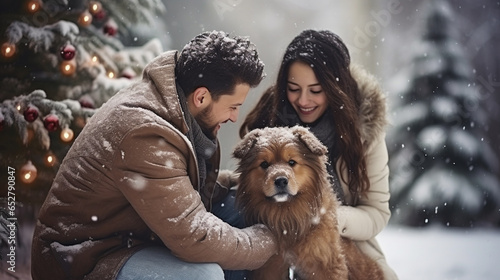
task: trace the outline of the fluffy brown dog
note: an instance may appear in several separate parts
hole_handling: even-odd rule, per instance
[[[278,280],[287,279],[289,268],[293,268],[300,279],[383,279],[382,273],[375,262],[362,253],[351,240],[341,237],[337,229],[336,210],[339,204],[329,182],[326,167],[326,147],[306,128],[297,126],[290,128],[273,128],[257,129],[247,134],[234,150],[233,156],[239,160],[237,171],[240,175],[236,199],[243,211],[249,224],[262,223],[268,226],[277,238],[279,245],[279,253],[271,258],[263,267],[252,272],[252,279],[265,280]]]

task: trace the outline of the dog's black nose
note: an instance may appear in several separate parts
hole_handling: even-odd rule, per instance
[[[288,179],[285,177],[279,177],[275,179],[275,185],[278,190],[285,190],[287,187],[288,183]]]

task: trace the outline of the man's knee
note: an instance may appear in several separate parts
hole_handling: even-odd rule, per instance
[[[195,263],[185,262],[172,255],[170,251],[165,247],[148,247],[137,252],[126,262],[120,271],[117,279],[121,280],[138,279],[154,279],[175,280],[179,279],[208,280],[224,280],[224,273],[222,269],[218,264],[212,263]]]
[[[199,264],[199,268],[198,268],[200,273],[197,273],[196,278],[192,278],[192,279],[199,280],[224,280],[224,274],[223,270],[218,264],[212,263],[208,263],[206,264]]]

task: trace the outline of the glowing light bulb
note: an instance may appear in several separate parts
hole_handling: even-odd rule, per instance
[[[109,73],[108,71],[108,77],[111,79],[113,79],[115,76],[114,72],[110,71]]]
[[[20,177],[21,181],[28,184],[34,182],[37,176],[37,170],[30,160],[28,160],[28,162],[20,168]]]
[[[95,15],[95,14],[99,13],[102,9],[102,4],[98,2],[94,1],[91,1],[90,3],[90,7],[89,9],[91,13]]]
[[[16,46],[13,44],[7,43],[3,43],[1,47],[1,52],[4,57],[9,58],[13,56],[15,54],[16,50]]]
[[[41,3],[39,1],[35,0],[33,1],[29,1],[27,7],[28,7],[28,11],[32,13],[34,13],[38,11],[40,7]]]
[[[74,136],[74,131],[67,127],[63,129],[62,130],[60,136],[60,137],[63,142],[69,142],[73,140]]]
[[[92,22],[92,16],[88,11],[84,11],[80,16],[78,20],[78,22],[80,25],[85,27],[90,25]]]
[[[54,166],[57,160],[56,156],[51,152],[50,152],[46,154],[45,158],[45,162],[46,166],[50,167]]]
[[[71,60],[67,61],[66,60],[62,62],[60,66],[61,73],[67,76],[73,75],[75,73],[76,69],[76,65],[75,60]]]

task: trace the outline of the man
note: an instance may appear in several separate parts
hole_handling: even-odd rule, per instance
[[[198,35],[179,52],[169,51],[156,58],[144,68],[142,80],[116,94],[92,117],[72,146],[60,168],[49,193],[41,209],[34,234],[32,252],[32,275],[34,279],[223,279],[223,270],[255,269],[263,264],[276,250],[275,242],[269,230],[261,225],[241,229],[228,225],[209,210],[234,219],[236,211],[224,212],[224,201],[231,199],[227,189],[216,183],[220,158],[217,133],[222,123],[236,121],[239,109],[251,88],[259,84],[263,76],[263,64],[259,59],[254,45],[245,38],[229,37],[226,33],[214,31]]]

